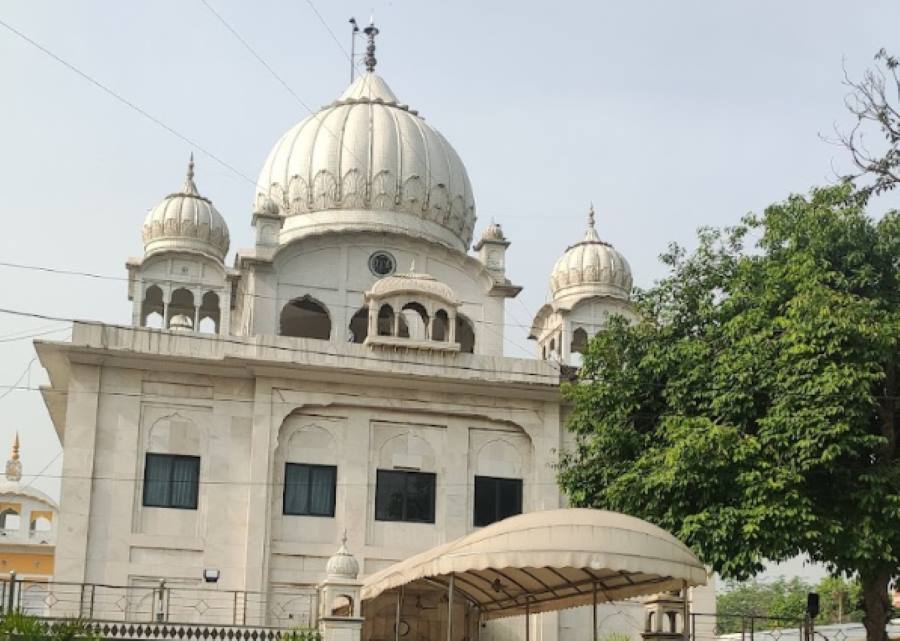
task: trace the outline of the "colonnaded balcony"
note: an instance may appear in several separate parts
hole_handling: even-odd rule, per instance
[[[176,638],[264,639],[301,638],[313,641],[317,639],[318,590],[314,584],[302,584],[260,592],[238,591],[180,585],[163,581],[148,581],[143,585],[119,586],[90,583],[67,583],[18,578],[14,572],[0,582],[0,614],[17,611],[45,620],[50,625],[57,621],[79,619],[87,621],[103,639],[153,639]]]

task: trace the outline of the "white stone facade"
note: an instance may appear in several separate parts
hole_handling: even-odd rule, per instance
[[[252,222],[256,230],[255,247],[237,253],[232,268],[224,264],[229,232],[213,206],[196,188],[192,162],[184,188],[153,209],[144,230],[145,256],[128,262],[132,327],[76,322],[70,342],[37,341],[37,352],[51,380],[43,395],[65,451],[55,577],[60,581],[149,586],[164,577],[168,585],[202,588],[204,570],[219,571],[217,589],[272,594],[317,585],[326,578],[326,565],[344,531],[364,575],[474,530],[475,477],[521,480],[521,510],[558,508],[562,502],[553,467],[564,441],[564,406],[559,395],[560,361],[568,362],[568,346],[553,354],[548,344],[569,345],[577,328],[595,335],[611,313],[629,314],[630,269],[602,244],[605,263],[592,253],[579,283],[567,270],[564,296],[538,313],[534,334],[544,358],[531,360],[504,357],[504,300],[520,292],[505,274],[505,254],[510,244],[497,224],[487,227],[472,256],[467,253],[475,223],[474,198],[463,165],[445,139],[393,95],[382,79],[369,72],[319,115],[296,126],[273,149],[261,175]],[[378,518],[375,507],[380,470],[433,474],[433,523]],[[288,464],[336,468],[332,514],[293,515],[284,507]],[[147,497],[149,455],[176,456],[199,465],[196,495],[177,507],[160,507]],[[580,614],[534,616],[535,639],[585,638]],[[309,603],[296,606],[298,624],[309,611]],[[503,625],[492,632],[503,639]]]

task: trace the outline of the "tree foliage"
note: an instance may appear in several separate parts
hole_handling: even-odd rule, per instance
[[[864,213],[865,199],[846,184],[790,198],[728,230],[701,230],[698,249],[690,254],[675,245],[663,256],[670,275],[636,298],[642,320],[631,325],[618,318],[589,344],[577,382],[564,388],[572,409],[568,425],[576,444],[560,458],[559,481],[573,504],[611,509],[641,516],[676,534],[726,578],[745,579],[761,571],[765,560],[782,561],[803,553],[838,573],[859,575],[864,588],[870,641],[883,641],[888,612],[887,585],[900,569],[900,463],[897,458],[898,344],[900,337],[900,212],[890,212],[876,223]]]
[[[866,183],[860,187],[866,194],[878,194],[894,189],[900,182],[900,60],[882,48],[875,56],[876,66],[866,71],[860,79],[854,80],[845,72],[844,84],[851,90],[844,103],[857,121],[847,132],[836,128],[838,142],[847,149],[857,172],[848,177]],[[882,140],[875,144],[865,135],[874,131]]]
[[[789,627],[802,620],[805,614],[807,593],[815,591],[820,595],[820,613],[816,620],[818,625],[862,621],[862,612],[859,608],[861,595],[858,581],[848,581],[840,577],[826,577],[814,586],[796,577],[789,580],[782,577],[772,582],[760,582],[756,580],[741,582],[727,582],[725,590],[717,595],[718,630],[722,633],[740,632],[748,624],[748,617],[758,618],[755,628]]]

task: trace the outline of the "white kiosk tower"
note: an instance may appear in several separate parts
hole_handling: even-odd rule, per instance
[[[319,586],[319,630],[323,641],[361,641],[363,619],[360,614],[360,596],[362,584],[357,578],[359,571],[359,563],[348,551],[346,545],[347,538],[345,533],[340,547],[336,554],[330,558],[326,566],[326,578]]]

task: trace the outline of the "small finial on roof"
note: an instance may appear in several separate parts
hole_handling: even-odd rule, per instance
[[[377,63],[375,56],[376,45],[375,44],[375,37],[380,33],[378,28],[374,24],[374,16],[370,19],[370,23],[363,31],[366,35],[368,39],[368,42],[364,59],[367,71],[372,73]]]
[[[348,538],[346,527],[343,531],[342,540],[341,539],[342,545],[343,548],[344,546],[345,548]]]
[[[194,156],[192,151],[190,154],[187,172],[184,186],[182,193],[194,195],[200,195],[194,181]]]
[[[595,211],[594,206],[592,201],[590,204],[588,216],[588,228],[585,237],[585,241],[598,241],[600,240],[595,228]]]
[[[410,273],[415,273],[415,260],[414,257],[411,261],[411,262],[409,270]]]
[[[11,456],[12,460],[17,461],[19,460],[20,456],[19,454],[20,444],[18,432],[16,432],[12,448],[12,452]]]

